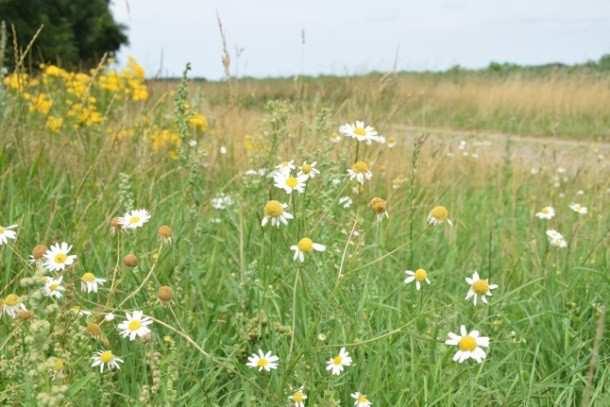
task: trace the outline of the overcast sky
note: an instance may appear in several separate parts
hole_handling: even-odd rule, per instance
[[[113,0],[114,17],[129,27],[130,46],[122,49],[118,58],[123,61],[129,55],[136,57],[151,77],[161,70],[163,75],[178,75],[187,61],[192,63],[194,75],[215,79],[222,77],[221,42],[216,17],[218,11],[223,23],[232,59],[232,71],[240,75],[265,76],[329,73],[335,74],[362,73],[372,70],[391,70],[396,62],[398,69],[443,69],[456,64],[468,67],[483,67],[493,60],[532,64],[555,62],[573,63],[593,59],[610,52],[610,0],[263,0]],[[242,48],[241,56],[236,62],[235,51]],[[305,45],[301,42],[305,32]]]

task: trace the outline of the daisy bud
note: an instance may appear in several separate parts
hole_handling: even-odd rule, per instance
[[[25,321],[29,320],[33,318],[33,314],[31,311],[25,310],[21,310],[17,312],[17,318],[20,320]]]
[[[123,258],[123,262],[125,266],[132,268],[137,266],[138,262],[138,259],[136,255],[132,253],[130,253]]]
[[[87,333],[94,337],[99,337],[102,335],[102,331],[99,325],[95,323],[89,322],[91,323],[87,323],[87,325],[86,329]]]
[[[383,198],[375,197],[370,201],[369,205],[375,214],[381,214],[385,213],[386,209],[386,202]]]
[[[172,234],[172,230],[170,226],[166,225],[161,225],[158,230],[158,234],[162,240],[167,241],[171,241]]]
[[[122,227],[121,226],[120,219],[117,217],[115,217],[111,219],[111,228],[113,233],[114,233],[121,230]]]
[[[158,299],[163,303],[169,302],[172,298],[173,293],[171,287],[167,286],[160,286],[158,292]]]
[[[32,257],[36,260],[41,260],[44,254],[47,250],[48,249],[46,245],[42,244],[38,244],[33,248],[32,253]]]

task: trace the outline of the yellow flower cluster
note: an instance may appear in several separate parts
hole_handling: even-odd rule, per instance
[[[126,68],[120,72],[109,70],[100,75],[98,81],[100,88],[112,94],[123,95],[129,98],[133,101],[146,101],[149,96],[148,89],[145,84],[145,74],[144,70],[133,58],[129,58],[128,63]]]
[[[87,72],[71,72],[55,65],[41,65],[40,74],[36,76],[20,72],[13,73],[4,77],[4,86],[25,102],[27,112],[33,115],[34,121],[45,127],[50,133],[59,134],[75,129],[95,127],[103,123],[113,123],[116,111],[130,102],[140,102],[148,100],[149,92],[145,79],[145,70],[134,59],[129,58],[125,67],[119,71],[102,66]],[[148,123],[150,130],[143,133],[152,153],[166,154],[174,160],[178,157],[180,149],[185,140],[174,125],[154,124]],[[210,126],[207,117],[186,103],[186,119],[190,132],[189,143],[196,145],[197,137],[207,132]],[[133,139],[136,133],[135,128],[116,128],[109,126],[104,133],[114,142],[118,143]]]
[[[151,145],[154,152],[160,152],[164,151],[167,152],[171,159],[178,159],[178,154],[182,141],[178,133],[172,130],[162,129],[164,130],[157,130],[151,133],[150,138]]]
[[[97,126],[104,121],[104,115],[100,112],[109,112],[108,107],[121,106],[117,103],[109,104],[110,99],[118,97],[123,101],[147,101],[149,94],[145,81],[145,73],[143,69],[135,60],[130,58],[125,69],[118,71],[107,69],[101,69],[92,70],[88,73],[80,72],[71,72],[54,65],[42,65],[40,75],[35,77],[25,73],[17,72],[7,75],[3,81],[5,87],[14,92],[22,99],[27,102],[28,112],[45,116],[45,124],[47,129],[54,133],[59,133],[68,125],[73,128]]]

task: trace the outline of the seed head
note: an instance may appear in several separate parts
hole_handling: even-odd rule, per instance
[[[125,266],[132,268],[137,266],[138,264],[138,258],[135,254],[131,253],[129,253],[123,258],[123,262]]]
[[[35,260],[39,260],[41,259],[48,248],[46,245],[42,244],[38,244],[33,248],[32,252],[32,256]]]
[[[386,210],[386,202],[384,199],[377,197],[373,197],[369,204],[374,213],[379,214],[383,214]]]
[[[120,221],[118,217],[115,217],[111,219],[111,227],[113,231],[117,231],[121,230],[121,226]]]
[[[171,287],[167,286],[161,286],[162,287],[159,287],[158,293],[157,295],[159,300],[163,303],[169,302],[172,298],[173,294]]]
[[[27,310],[19,310],[17,313],[17,318],[20,320],[25,321],[29,320],[33,318],[33,314],[31,311]]]
[[[88,322],[87,325],[86,329],[87,333],[96,338],[101,336],[102,332],[101,327],[97,324],[92,322]]]
[[[166,225],[161,225],[158,230],[158,234],[162,239],[166,240],[171,239],[172,235],[172,230],[170,226]]]

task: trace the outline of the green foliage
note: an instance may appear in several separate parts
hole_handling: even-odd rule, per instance
[[[36,40],[26,61],[34,69],[41,63],[52,63],[71,68],[89,68],[95,66],[105,53],[113,54],[127,41],[125,27],[114,20],[109,8],[109,0],[0,0],[0,17],[8,24],[9,40],[8,53],[12,54],[14,40],[12,26],[16,30],[18,47],[23,50],[32,39],[37,30],[42,26],[43,30]],[[6,56],[8,66],[13,67],[15,63],[14,55]]]

